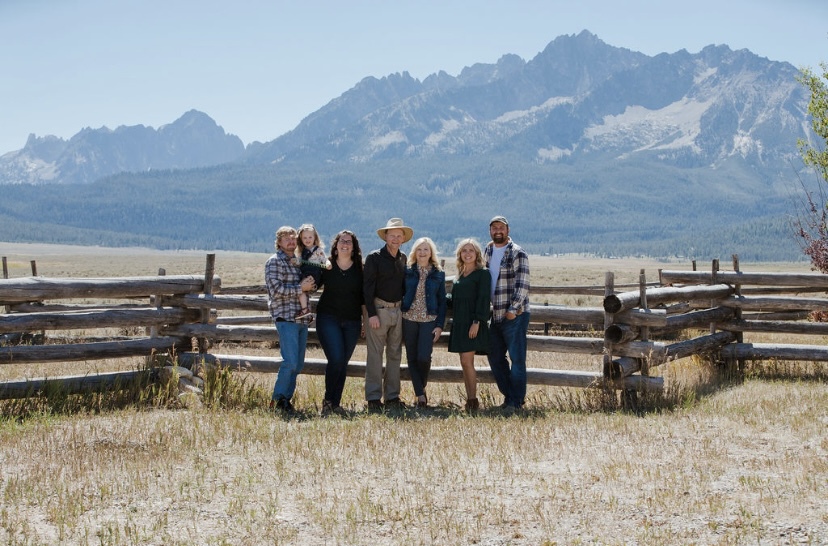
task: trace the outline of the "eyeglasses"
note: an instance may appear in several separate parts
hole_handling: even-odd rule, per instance
[[[351,240],[346,240],[340,239],[337,244],[340,244],[346,246],[351,246],[353,245],[353,241]]]

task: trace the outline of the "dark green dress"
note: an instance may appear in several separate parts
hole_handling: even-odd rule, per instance
[[[489,350],[489,330],[491,278],[489,270],[484,268],[476,270],[465,277],[458,275],[454,281],[451,294],[453,318],[449,340],[449,352],[457,353],[473,351],[479,354],[487,354]],[[479,320],[478,334],[475,339],[469,339],[468,332],[473,320]]]

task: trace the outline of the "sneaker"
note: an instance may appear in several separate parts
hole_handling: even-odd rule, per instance
[[[294,316],[295,320],[299,320],[313,315],[309,308],[303,308]]]
[[[383,409],[383,403],[379,400],[369,400],[367,403],[367,408],[369,412],[381,412]]]

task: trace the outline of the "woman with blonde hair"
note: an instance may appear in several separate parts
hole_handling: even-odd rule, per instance
[[[445,274],[439,266],[436,247],[433,241],[427,237],[421,237],[415,241],[409,254],[405,271],[405,290],[401,305],[403,321],[403,337],[412,384],[417,399],[416,406],[420,408],[426,408],[428,404],[426,388],[431,367],[433,344],[440,338],[445,321],[447,308],[445,282]]]
[[[489,336],[488,321],[490,313],[490,304],[491,276],[484,264],[481,247],[476,240],[468,238],[460,241],[456,249],[457,274],[454,281],[451,294],[453,318],[449,341],[449,352],[459,353],[467,397],[465,407],[467,412],[474,413],[480,408],[477,396],[477,379],[474,363],[475,354],[487,354],[489,349]]]

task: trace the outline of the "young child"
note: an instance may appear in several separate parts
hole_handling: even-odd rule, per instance
[[[311,275],[318,286],[321,279],[321,268],[330,270],[332,266],[329,260],[326,256],[318,233],[312,224],[303,224],[298,230],[298,238],[296,250],[296,256],[299,263],[302,279]],[[301,309],[296,316],[296,320],[312,315],[310,310],[308,293],[302,292],[299,297]]]

